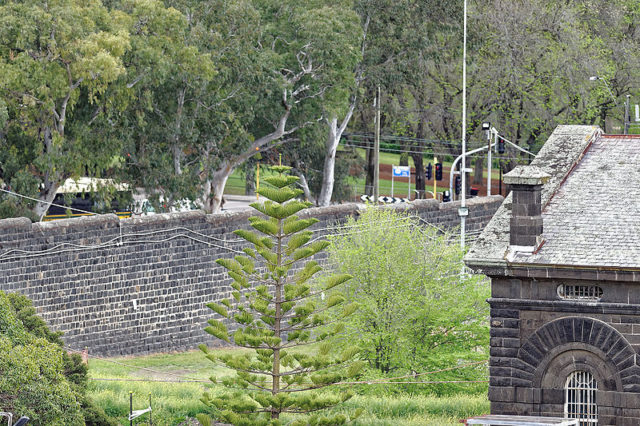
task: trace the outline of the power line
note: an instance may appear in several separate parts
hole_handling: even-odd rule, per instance
[[[440,151],[434,151],[430,150],[424,151],[419,151],[408,149],[389,148],[381,146],[380,150],[383,152],[394,153],[405,153],[414,154],[431,155],[446,156],[451,155],[451,156],[455,155],[450,152]],[[354,144],[344,143],[340,145],[346,147],[351,147],[365,149],[372,149],[372,145],[367,142],[360,143],[356,142],[360,144]],[[516,160],[522,157],[500,155],[500,158],[505,159],[511,159]],[[471,147],[468,149],[476,149],[476,147]]]
[[[43,201],[36,198],[31,197],[16,193],[16,192],[11,191],[1,188],[0,187],[0,192],[4,192],[8,194],[38,202],[43,202]],[[72,210],[78,211],[82,213],[93,215],[99,215],[98,213],[87,211],[80,209],[76,208],[72,208]],[[67,209],[70,207],[50,202],[52,203],[48,203],[50,207],[51,206],[61,207],[62,208]]]
[[[451,145],[458,145],[458,142],[453,140],[444,140],[428,139],[397,135],[381,135],[381,140],[397,141],[414,142],[430,144]],[[363,139],[370,139],[374,136],[369,134],[363,133],[349,133],[347,134],[343,134],[344,139],[348,139],[353,137]]]

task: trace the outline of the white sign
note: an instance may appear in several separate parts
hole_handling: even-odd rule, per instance
[[[394,164],[393,169],[393,176],[398,177],[409,177],[410,175],[410,167],[408,166],[395,166]]]

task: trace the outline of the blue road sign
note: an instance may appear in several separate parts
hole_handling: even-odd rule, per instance
[[[410,167],[408,166],[395,166],[394,164],[393,169],[393,176],[396,177],[409,177],[410,175]]]

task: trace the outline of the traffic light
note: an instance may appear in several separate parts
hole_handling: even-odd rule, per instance
[[[498,153],[500,154],[504,154],[505,152],[505,142],[503,138],[499,137],[498,138]]]
[[[461,179],[460,175],[456,175],[455,178],[455,185],[454,183],[455,192],[456,196],[460,194],[461,190]]]
[[[427,181],[429,181],[431,180],[433,175],[432,172],[432,164],[430,163],[429,162],[425,169],[425,176]]]
[[[435,166],[435,178],[437,181],[441,181],[443,179],[442,168],[442,164],[440,163],[436,163]]]
[[[450,202],[451,200],[450,194],[449,191],[444,191],[443,194],[443,202]]]

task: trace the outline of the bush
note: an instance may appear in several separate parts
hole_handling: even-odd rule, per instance
[[[14,335],[13,341],[36,341],[42,348],[42,358],[37,358],[34,362],[45,362],[56,371],[55,380],[57,388],[69,398],[74,397],[74,408],[66,405],[66,410],[80,410],[77,414],[80,419],[80,423],[89,426],[116,426],[115,422],[107,417],[103,410],[95,405],[86,395],[88,375],[88,369],[78,354],[70,355],[63,349],[64,345],[59,332],[52,332],[41,318],[37,316],[30,300],[21,294],[13,293],[5,294],[0,291],[0,297],[10,309],[12,320],[5,324],[20,335],[17,339]],[[59,407],[65,405],[62,400],[57,402],[55,393],[49,399],[46,393],[49,385],[45,382],[40,384],[43,388],[44,395],[32,402],[29,400],[37,396],[26,398],[21,391],[20,397],[16,399],[14,395],[10,395],[11,386],[5,389],[6,394],[0,393],[9,399],[22,401],[24,406],[14,405],[15,414],[29,416],[34,424],[74,424],[66,414],[62,414],[60,418],[70,423],[57,423],[54,418],[50,416],[49,411],[60,411]],[[21,345],[12,350],[18,354],[35,350],[31,345]],[[3,358],[0,364],[10,370],[11,357]],[[11,338],[11,333],[4,333],[0,326],[0,336]],[[6,409],[12,405],[3,404],[0,398],[0,408]],[[17,386],[24,386],[16,382]],[[27,414],[31,408],[31,415]],[[19,362],[20,358],[15,361]]]
[[[84,425],[84,420],[80,410],[79,396],[72,385],[63,374],[64,369],[63,352],[61,348],[41,337],[37,337],[29,333],[17,318],[7,296],[0,291],[0,355],[0,405],[4,410],[12,412],[18,416],[27,416],[31,418],[34,425]]]
[[[488,307],[485,300],[489,295],[488,284],[479,276],[461,275],[463,252],[457,243],[449,243],[451,237],[435,229],[419,225],[413,219],[388,209],[369,208],[357,222],[352,219],[346,224],[349,231],[338,231],[332,239],[329,251],[330,261],[340,272],[352,275],[353,279],[346,283],[345,291],[348,301],[357,300],[361,307],[348,320],[349,329],[361,347],[361,355],[372,368],[386,374],[400,375],[452,367],[469,361],[486,359],[489,335],[488,324]],[[453,377],[465,379],[475,379],[486,376],[486,367],[478,367],[422,377],[418,380],[449,379]],[[438,387],[431,390],[441,392],[446,388]],[[446,392],[455,391],[451,385]]]

